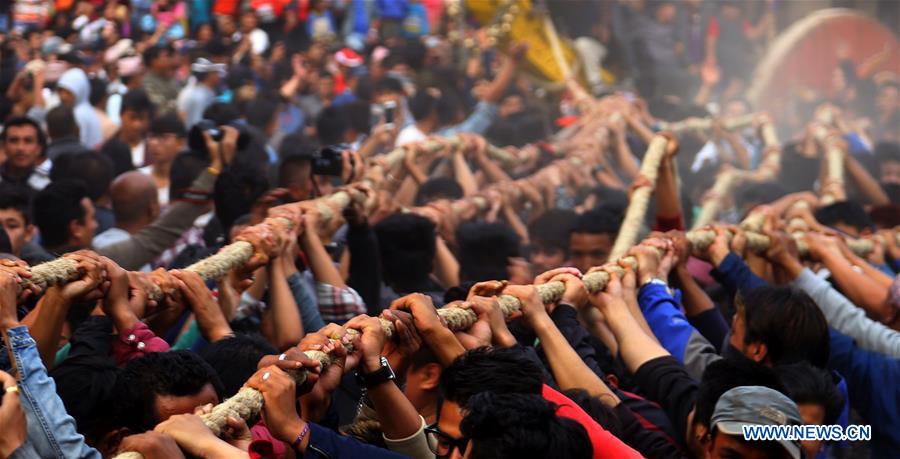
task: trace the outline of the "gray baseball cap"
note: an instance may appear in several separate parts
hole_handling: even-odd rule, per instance
[[[717,402],[711,420],[711,430],[717,430],[728,435],[743,436],[742,427],[746,425],[801,425],[803,422],[796,404],[789,398],[783,394],[770,388],[761,386],[739,386],[724,393]],[[779,444],[795,459],[801,459],[801,451],[798,443],[790,440],[778,440]]]

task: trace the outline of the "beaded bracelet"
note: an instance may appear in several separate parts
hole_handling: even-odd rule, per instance
[[[299,447],[305,437],[309,431],[310,427],[310,423],[306,423],[304,427],[292,443],[292,448],[299,451]]]

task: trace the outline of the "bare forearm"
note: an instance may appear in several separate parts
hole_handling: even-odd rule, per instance
[[[634,374],[641,365],[650,360],[670,354],[653,339],[645,333],[627,310],[617,307],[611,309],[607,317],[607,322],[619,345],[619,355],[629,371]]]
[[[689,272],[685,266],[678,266],[675,271],[675,278],[682,292],[683,304],[687,316],[692,317],[715,308],[715,304],[706,294]]]
[[[452,157],[452,164],[456,181],[458,182],[463,191],[464,196],[468,197],[476,194],[478,187],[473,174],[465,160],[462,154],[454,154]]]
[[[280,349],[285,349],[298,343],[304,334],[301,317],[296,302],[287,282],[287,276],[280,258],[276,258],[270,264],[269,270],[270,274],[269,291],[271,304],[269,310],[273,319],[273,333],[276,339],[275,344]]]
[[[53,290],[49,290],[38,304],[31,324],[26,323],[29,327],[29,332],[36,342],[40,356],[48,370],[52,368],[55,361],[55,356],[58,349],[61,332],[71,303]]]
[[[383,434],[390,439],[399,439],[409,437],[417,432],[421,426],[421,421],[418,413],[412,404],[395,384],[390,381],[368,389],[368,396],[377,412]]]
[[[887,289],[865,275],[856,272],[847,260],[835,253],[823,254],[822,261],[831,273],[841,291],[855,304],[864,309],[870,314],[881,320],[889,319],[893,314],[891,306],[885,304],[888,294]]]
[[[485,153],[480,155],[476,156],[476,161],[479,167],[487,177],[488,181],[492,183],[509,181],[510,178],[503,169],[499,167],[496,163],[489,159]]]
[[[877,206],[889,204],[890,199],[872,175],[854,158],[848,154],[845,161],[846,170],[860,191],[872,204]]]
[[[316,281],[334,286],[336,288],[345,288],[346,284],[335,267],[330,257],[316,232],[311,229],[307,229],[301,238],[301,246],[306,256],[311,270]]]
[[[436,247],[434,273],[438,280],[442,283],[444,287],[451,287],[459,285],[459,264],[455,257],[441,237],[436,236]]]
[[[657,204],[656,209],[656,214],[658,219],[675,219],[681,215],[681,206],[679,196],[677,180],[675,174],[675,167],[671,159],[665,159],[660,170],[655,191]]]
[[[593,396],[598,397],[606,404],[610,406],[616,406],[620,401],[605,384],[583,361],[569,344],[550,318],[546,317],[539,325],[535,327],[535,331],[547,356],[552,371],[557,382],[562,390],[575,389],[584,389]]]
[[[507,58],[502,65],[501,70],[490,84],[484,94],[482,100],[491,103],[495,103],[500,100],[503,94],[514,78],[516,69],[516,64],[512,59]]]
[[[624,135],[616,137],[616,145],[617,161],[621,170],[625,176],[633,180],[639,173],[639,167],[636,160],[633,155]]]

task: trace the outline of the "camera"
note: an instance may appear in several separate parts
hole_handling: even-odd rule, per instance
[[[378,104],[373,104],[371,108],[371,125],[373,126],[378,124],[383,120],[387,128],[392,128],[394,125],[396,110],[397,105],[395,101],[385,101],[384,103]]]
[[[387,101],[382,104],[385,124],[388,128],[392,128],[394,125],[395,114],[396,106],[396,102],[392,101]]]
[[[202,119],[192,126],[188,134],[188,144],[191,150],[204,152],[209,155],[203,133],[208,133],[214,141],[219,142],[224,138],[224,131],[218,124],[211,120],[207,119]],[[228,123],[227,125],[236,128],[238,131],[237,150],[240,151],[245,149],[249,144],[251,139],[249,134],[246,130],[243,125],[236,123]]]
[[[343,168],[342,151],[345,149],[340,146],[327,146],[319,150],[314,156],[312,162],[312,171],[315,175],[339,177],[342,175]]]

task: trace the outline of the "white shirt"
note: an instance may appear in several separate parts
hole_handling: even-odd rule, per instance
[[[396,146],[402,146],[410,143],[422,141],[426,139],[427,137],[415,124],[411,124],[400,131],[396,140]]]
[[[134,166],[139,168],[144,166],[145,162],[145,153],[146,143],[142,140],[139,144],[131,148],[131,153],[132,161]]]
[[[157,187],[158,198],[159,204],[161,208],[165,208],[169,203],[169,187]],[[152,166],[146,166],[137,169],[142,173],[151,177],[152,179]]]

